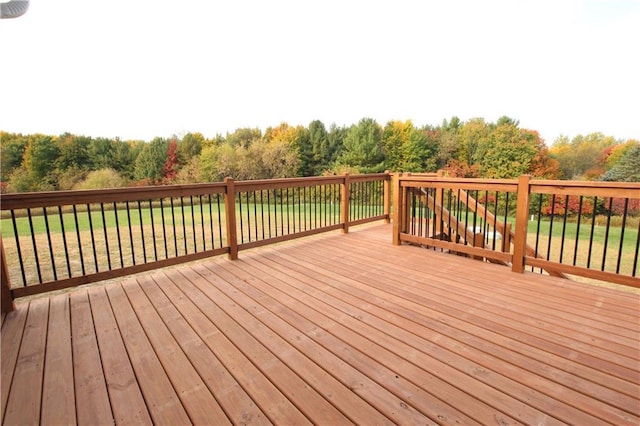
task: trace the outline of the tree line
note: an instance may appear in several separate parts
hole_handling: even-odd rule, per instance
[[[640,142],[636,140],[623,140],[597,133],[571,138],[561,136],[548,148],[536,130],[520,128],[518,121],[505,116],[492,123],[478,117],[464,122],[455,116],[437,126],[416,126],[410,121],[391,120],[383,126],[372,119],[365,118],[350,126],[325,125],[319,120],[312,121],[307,127],[282,124],[262,131],[257,128],[244,128],[208,139],[200,133],[188,133],[180,137],[156,138],[151,141],[127,140],[81,136],[68,133],[57,136],[38,134],[25,135],[0,131],[0,184],[3,192],[22,192],[222,181],[227,175],[239,180],[351,173],[369,173],[387,170],[409,172],[429,172],[443,170],[453,177],[513,178],[525,173],[538,178],[625,181],[640,181]]]

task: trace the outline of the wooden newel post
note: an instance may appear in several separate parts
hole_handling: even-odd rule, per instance
[[[1,300],[1,312],[3,313],[13,311],[15,308],[12,295],[11,296],[9,274],[6,261],[4,249],[1,236],[0,238],[0,262],[1,292],[0,296]]]
[[[236,224],[235,193],[235,184],[233,178],[227,177],[223,180],[226,186],[225,199],[226,227],[227,235],[227,240],[229,247],[228,259],[232,260],[236,260],[238,256],[237,229]]]
[[[393,182],[392,186],[394,191],[393,212],[393,232],[392,243],[395,245],[400,245],[400,233],[404,231],[403,222],[405,197],[400,184],[400,173],[394,173],[392,178]]]
[[[386,170],[385,173],[386,176],[384,181],[383,196],[383,206],[384,210],[383,213],[385,216],[385,223],[390,223],[391,218],[390,213],[391,215],[391,180],[392,176],[389,170]]]
[[[343,180],[343,187],[341,201],[341,219],[343,224],[342,233],[349,233],[349,211],[350,189],[350,177],[348,173],[344,173]]]
[[[529,210],[530,192],[530,175],[521,175],[518,180],[517,197],[516,220],[513,243],[514,247],[514,251],[512,261],[512,272],[524,273],[525,261],[526,245]]]

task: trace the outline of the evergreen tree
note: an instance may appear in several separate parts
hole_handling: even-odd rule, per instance
[[[381,145],[382,135],[382,130],[379,124],[375,120],[368,118],[363,118],[358,124],[351,127],[344,140],[344,149],[337,161],[339,165],[357,168],[361,173],[384,172],[384,158]]]
[[[625,156],[620,161],[617,165],[612,168],[603,176],[603,180],[608,181],[636,182],[640,182],[640,142],[626,152]]]

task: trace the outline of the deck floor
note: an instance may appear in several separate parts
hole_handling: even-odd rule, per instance
[[[239,261],[217,258],[109,283],[17,303],[17,310],[2,318],[2,419],[4,424],[191,424],[393,424],[630,424],[640,424],[640,295],[533,274],[512,274],[508,268],[405,245],[397,247],[390,244],[390,225],[353,228],[349,234],[332,233],[240,253]]]

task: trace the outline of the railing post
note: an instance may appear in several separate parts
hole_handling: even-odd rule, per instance
[[[513,243],[514,247],[514,251],[512,259],[512,272],[523,273],[525,265],[525,257],[527,241],[527,232],[529,211],[530,191],[530,175],[523,175],[518,178],[517,196],[516,219],[515,229]]]
[[[383,186],[384,187],[383,192],[384,190],[383,199],[384,210],[383,212],[385,216],[385,223],[390,223],[391,217],[390,215],[391,211],[391,175],[389,170],[385,170],[385,178]]]
[[[405,195],[400,184],[401,173],[394,173],[392,178],[393,182],[394,199],[393,206],[393,232],[392,243],[395,245],[400,245],[400,233],[404,231],[403,218],[405,214],[404,208],[405,202]]]
[[[226,227],[227,235],[227,241],[229,245],[229,249],[228,258],[235,261],[238,257],[237,229],[236,224],[235,195],[235,184],[233,178],[227,177],[223,180],[226,186],[225,199]]]
[[[1,302],[1,312],[4,313],[12,311],[16,308],[15,307],[10,289],[10,282],[2,239],[0,235],[0,273],[1,283],[0,281],[1,292],[0,296]]]
[[[341,217],[343,226],[342,231],[344,233],[349,233],[349,211],[350,189],[350,178],[349,173],[344,173],[343,178],[343,187],[341,201]]]

